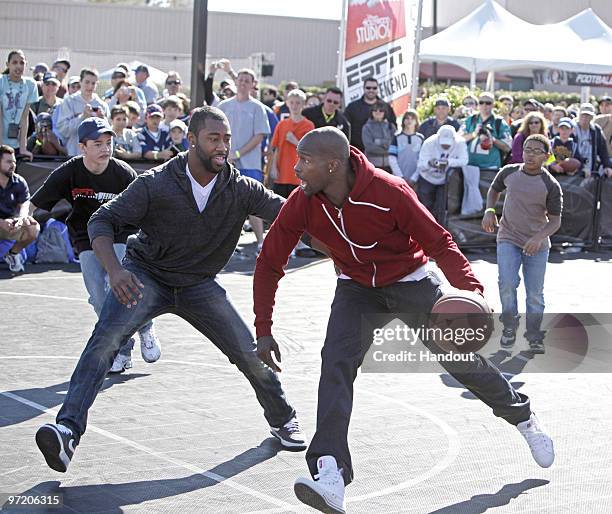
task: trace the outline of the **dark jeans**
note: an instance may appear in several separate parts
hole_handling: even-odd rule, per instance
[[[347,436],[353,401],[353,385],[357,372],[370,345],[361,337],[362,315],[370,313],[410,313],[417,326],[424,322],[434,303],[442,294],[439,288],[440,280],[432,273],[418,282],[400,282],[381,288],[364,287],[353,281],[339,279],[328,323],[326,338],[322,352],[322,364],[318,395],[317,428],[306,455],[307,462],[312,476],[317,473],[317,459],[324,455],[334,456],[339,467],[343,468],[344,480],[347,485],[354,478]],[[494,414],[515,425],[528,419],[531,413],[529,400],[527,396],[515,390],[494,365],[478,354],[476,361],[440,362],[446,371],[492,409]],[[429,343],[428,348],[432,353],[442,353],[435,345]]]
[[[417,195],[420,201],[432,214],[438,223],[443,224],[445,223],[447,203],[447,197],[446,184],[436,185],[432,184],[421,177],[419,177],[416,184]]]
[[[70,427],[79,436],[85,432],[88,412],[98,393],[120,347],[144,323],[164,313],[173,313],[183,318],[213,342],[244,375],[249,380],[264,411],[264,415],[271,426],[280,427],[295,415],[295,411],[287,402],[277,375],[257,357],[256,346],[252,334],[234,307],[226,292],[214,278],[208,278],[193,286],[181,288],[175,288],[160,284],[148,273],[132,262],[124,261],[124,266],[135,274],[144,285],[143,297],[136,306],[129,309],[120,303],[111,291],[107,296],[98,321],[72,376],[65,400],[57,416],[57,421]]]

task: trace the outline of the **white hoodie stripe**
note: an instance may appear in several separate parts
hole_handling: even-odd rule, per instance
[[[353,201],[349,195],[348,199],[350,203],[354,205],[360,205],[372,207],[382,211],[389,212],[391,209],[387,207],[382,207],[372,203],[364,202]]]

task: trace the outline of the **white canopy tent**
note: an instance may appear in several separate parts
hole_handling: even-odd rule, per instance
[[[167,74],[164,72],[150,65],[147,65],[149,72],[150,77],[153,82],[159,85],[165,83],[166,78]],[[145,64],[139,61],[135,60],[127,63],[130,70],[130,76],[133,80],[134,74],[134,70],[140,65]],[[100,73],[99,78],[103,80],[110,80],[114,71],[115,67],[114,67]]]
[[[439,61],[456,65],[471,72],[473,83],[477,72],[530,67],[546,67],[578,72],[605,73],[612,71],[612,30],[590,8],[563,22],[547,25],[535,25],[520,19],[492,0],[486,0],[471,13],[443,31],[426,39],[421,42],[419,57],[421,61]]]

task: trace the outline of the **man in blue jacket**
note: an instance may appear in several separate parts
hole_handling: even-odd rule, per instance
[[[73,373],[64,403],[57,416],[56,423],[42,426],[36,434],[36,441],[49,467],[65,473],[86,426],[88,412],[121,345],[143,323],[164,313],[176,313],[190,323],[217,346],[251,383],[273,435],[286,447],[301,451],[308,445],[300,430],[295,411],[287,401],[279,380],[274,371],[259,360],[253,336],[216,277],[233,253],[246,217],[253,214],[272,221],[279,212],[283,199],[265,188],[256,180],[243,176],[227,162],[231,139],[229,121],[218,108],[205,106],[195,110],[190,121],[188,136],[189,150],[140,176],[121,194],[101,207],[90,219],[88,230],[95,254],[107,272],[113,293],[108,295],[93,333]],[[112,246],[115,231],[127,225],[140,228],[136,237],[128,240],[126,256],[122,264],[117,259]]]

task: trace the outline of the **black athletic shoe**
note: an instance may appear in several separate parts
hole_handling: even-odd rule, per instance
[[[68,466],[73,456],[76,447],[78,443],[71,429],[61,424],[45,424],[36,432],[35,440],[49,467],[60,472],[66,472]]]
[[[504,328],[500,341],[500,346],[504,349],[510,349],[514,346],[516,339],[516,330],[509,328]]]
[[[295,451],[301,451],[306,449],[308,445],[306,438],[302,432],[298,422],[297,417],[294,417],[286,423],[281,428],[270,427],[270,432],[274,437],[278,438],[282,445],[286,448]]]
[[[543,354],[545,353],[545,349],[544,345],[543,340],[540,339],[538,340],[529,341],[529,349],[531,353],[536,354]]]

